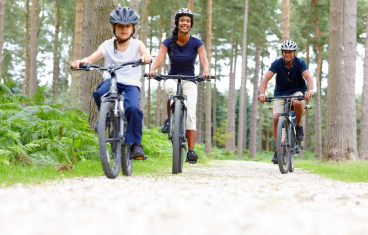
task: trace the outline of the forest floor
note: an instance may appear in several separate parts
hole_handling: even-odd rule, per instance
[[[177,234],[292,234],[368,234],[368,183],[347,183],[323,178],[300,169],[285,175],[280,174],[278,166],[268,163],[240,161],[213,161],[194,167],[185,164],[183,174],[173,176],[170,171],[145,176],[121,177],[111,181],[105,177],[83,177],[50,182],[32,186],[15,185],[7,188],[0,188],[0,234],[33,234],[37,235],[52,234]]]

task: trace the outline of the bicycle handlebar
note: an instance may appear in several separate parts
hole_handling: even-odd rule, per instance
[[[276,99],[283,99],[296,98],[300,101],[304,100],[304,95],[300,95],[302,96],[288,96],[272,97],[266,97],[265,102],[269,102],[269,103]]]
[[[180,79],[184,80],[193,79],[197,81],[198,82],[206,81],[210,81],[210,79],[215,79],[215,76],[211,76],[210,78],[206,78],[200,75],[191,76],[185,75],[167,75],[155,74],[155,76],[154,77],[150,77],[146,74],[144,74],[144,77],[148,77],[148,79],[154,79],[158,81],[160,81],[164,79],[164,78],[175,79]]]
[[[145,63],[140,60],[136,60],[138,61],[133,61],[122,64],[117,66],[115,65],[111,65],[107,67],[103,67],[95,64],[84,63],[79,66],[79,68],[75,69],[71,66],[71,68],[73,71],[77,71],[81,70],[85,71],[96,70],[100,70],[107,71],[105,70],[115,71],[123,67],[128,65],[132,65],[132,67],[137,67],[141,65],[144,65],[152,63],[152,61],[149,63]]]

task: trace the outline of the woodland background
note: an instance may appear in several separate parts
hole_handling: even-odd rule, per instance
[[[304,148],[316,154],[319,159],[329,160],[356,159],[368,159],[368,75],[367,40],[368,0],[231,0],[227,1],[215,0],[78,0],[0,0],[0,72],[1,76],[0,91],[0,155],[7,156],[10,152],[17,157],[28,154],[36,148],[45,159],[48,148],[64,148],[66,156],[72,156],[76,153],[95,152],[95,140],[90,126],[97,119],[97,111],[91,95],[103,78],[96,72],[85,72],[75,73],[70,70],[70,61],[90,55],[105,40],[113,36],[108,20],[109,13],[119,5],[135,8],[140,16],[137,37],[145,43],[154,58],[164,36],[169,38],[174,27],[174,14],[179,8],[188,7],[194,11],[194,25],[191,35],[199,38],[204,42],[211,67],[211,73],[218,78],[214,83],[198,83],[197,128],[197,143],[205,143],[207,154],[215,146],[237,152],[240,158],[243,149],[249,149],[249,158],[255,157],[257,151],[273,151],[275,147],[272,134],[272,115],[268,105],[262,105],[257,102],[260,80],[270,65],[272,55],[281,56],[279,46],[283,40],[290,39],[298,44],[298,56],[306,61],[316,82],[314,99],[309,104],[314,108],[308,111],[303,121],[305,135]],[[161,125],[167,114],[164,105],[166,97],[161,88],[162,84],[155,81],[145,81],[142,91],[142,108],[145,114],[145,127],[150,128]],[[364,78],[356,78],[356,60],[364,57]],[[362,93],[355,93],[356,79],[364,79]],[[158,72],[165,74],[169,69],[167,60]],[[267,90],[268,96],[273,96],[273,87],[270,83]],[[240,78],[240,89],[235,86],[236,78]],[[50,135],[49,143],[45,142],[44,135]],[[11,142],[21,149],[9,148]],[[198,63],[196,73],[203,73]],[[229,88],[218,87],[225,83]],[[365,53],[356,48],[365,48]],[[146,66],[143,70],[147,72],[150,67]]]

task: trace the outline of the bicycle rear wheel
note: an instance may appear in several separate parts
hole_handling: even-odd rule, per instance
[[[119,120],[114,114],[114,103],[110,102],[102,102],[101,108],[99,116],[98,127],[98,133],[99,145],[100,157],[104,172],[107,177],[112,179],[117,177],[119,172],[121,159],[121,142],[118,137],[119,127]]]
[[[290,157],[290,147],[291,146],[287,147],[288,140],[289,138],[287,129],[288,125],[288,123],[287,119],[283,116],[282,115],[279,119],[277,129],[277,156],[279,168],[281,173],[283,174],[287,174],[289,169]],[[284,123],[285,131],[285,142],[281,144],[282,131],[283,125]]]
[[[175,102],[174,124],[173,137],[172,141],[173,149],[173,159],[172,170],[172,174],[176,174],[179,173],[179,168],[181,172],[182,170],[182,165],[180,162],[180,158],[183,159],[182,155],[183,153],[182,143],[181,134],[182,124],[181,120],[182,112],[182,105],[181,101],[177,99]]]

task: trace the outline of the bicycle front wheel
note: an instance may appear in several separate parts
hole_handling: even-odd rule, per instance
[[[282,115],[279,119],[277,129],[277,156],[279,168],[281,173],[283,174],[287,174],[289,169],[290,159],[290,147],[291,146],[287,147],[288,140],[289,138],[287,129],[288,125],[288,123],[287,119],[283,116]],[[285,131],[285,140],[283,144],[282,142],[282,133],[283,125],[284,123]]]
[[[180,100],[176,100],[175,103],[174,125],[172,144],[173,146],[173,156],[172,173],[175,174],[182,172],[182,166],[181,162],[183,158],[182,156],[183,152],[181,135],[182,125],[181,119],[182,113],[182,104]]]
[[[98,133],[99,145],[100,157],[104,172],[107,177],[112,179],[117,177],[119,172],[121,159],[121,142],[118,137],[119,129],[119,120],[114,114],[114,103],[110,102],[103,102],[101,106],[98,123]]]

